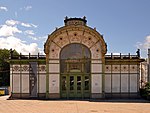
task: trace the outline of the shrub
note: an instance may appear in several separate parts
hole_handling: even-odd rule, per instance
[[[148,82],[144,85],[146,86],[142,89],[140,89],[140,94],[142,98],[150,100],[150,82]]]

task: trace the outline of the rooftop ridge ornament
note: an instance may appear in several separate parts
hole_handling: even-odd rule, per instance
[[[83,18],[79,18],[73,17],[75,18],[69,18],[66,16],[64,21],[65,25],[65,26],[72,25],[76,25],[74,26],[79,25],[87,26],[86,25],[87,21],[85,15]]]

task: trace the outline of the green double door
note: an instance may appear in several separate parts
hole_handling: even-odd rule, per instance
[[[80,98],[89,98],[90,96],[90,76],[87,74],[88,75],[84,74],[78,74],[73,73],[71,74],[61,74],[61,97],[64,98],[70,99],[73,98],[75,99]]]

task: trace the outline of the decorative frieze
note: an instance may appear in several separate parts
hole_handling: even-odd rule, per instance
[[[62,48],[66,45],[69,44],[69,39],[67,37],[66,33],[65,33],[61,35],[56,37],[53,41],[60,47]]]
[[[138,69],[139,71],[138,66],[138,65],[105,65],[105,73],[138,73]]]
[[[16,72],[20,71],[20,65],[14,65],[13,67],[13,71]]]
[[[60,47],[53,42],[52,42],[50,46],[50,50],[49,54],[50,52],[49,58],[52,59],[58,59],[59,57]]]
[[[46,65],[39,65],[39,72],[46,72]]]
[[[29,73],[29,69],[30,69],[29,65],[21,65],[22,74],[23,73]]]
[[[98,43],[97,43],[93,46],[92,47],[90,50],[91,50],[92,55],[92,59],[101,59],[102,57],[101,45],[99,41]]]

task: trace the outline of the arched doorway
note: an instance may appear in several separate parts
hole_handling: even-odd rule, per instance
[[[85,45],[78,43],[71,43],[73,44],[69,44],[62,49],[60,53],[60,90],[61,98],[88,98],[90,97],[91,81],[91,74],[90,76],[91,70],[91,53],[89,49]]]
[[[102,98],[104,97],[104,93],[105,67],[105,55],[107,51],[107,47],[105,42],[103,36],[99,34],[96,30],[91,28],[86,25],[86,20],[81,18],[73,18],[67,19],[66,17],[65,22],[65,26],[55,30],[54,32],[49,35],[47,40],[45,44],[46,62],[47,71],[46,80],[46,97],[49,98],[84,98],[88,97],[93,98]],[[90,84],[89,85],[85,91],[86,84]],[[79,87],[77,86],[81,86],[81,88]]]

